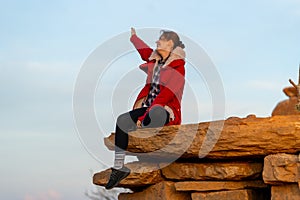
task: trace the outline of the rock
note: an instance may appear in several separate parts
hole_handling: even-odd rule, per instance
[[[298,101],[297,102],[297,97],[291,97],[290,99],[279,102],[272,112],[272,116],[281,115],[300,115],[300,110],[299,112],[296,108],[296,105]]]
[[[125,166],[131,169],[131,174],[125,179],[120,182],[119,187],[132,188],[142,187],[152,185],[157,183],[163,181],[160,170],[158,165],[154,163],[148,163],[132,162],[134,163],[129,163]],[[104,186],[105,186],[109,178],[111,171],[112,170],[108,169],[107,170],[94,174],[93,179],[93,183],[97,185]]]
[[[300,182],[300,161],[298,155],[280,154],[276,154],[274,155],[270,155],[265,157],[264,161],[263,178],[263,179],[265,183],[274,185],[275,184],[280,184],[284,182],[291,183],[295,183]]]
[[[272,186],[271,189],[271,196],[272,196],[271,200],[299,200],[300,198],[300,191],[297,184],[285,184],[287,185],[276,186]]]
[[[179,182],[175,183],[175,184],[176,191],[207,191],[226,190],[234,190],[248,188],[266,188],[267,186],[263,181],[257,180],[255,181],[191,181]]]
[[[300,111],[298,110],[297,110],[296,106],[298,102],[297,91],[295,87],[287,87],[283,89],[283,91],[289,98],[289,99],[279,102],[272,112],[272,116],[279,115],[300,115]]]
[[[261,177],[262,169],[262,163],[246,163],[248,162],[240,163],[242,162],[236,163],[237,162],[227,163],[177,163],[175,162],[164,168],[162,168],[162,173],[165,178],[175,180],[236,180],[251,179],[255,179]]]
[[[224,126],[217,127],[214,131],[220,129],[220,138],[212,134],[217,132],[211,131],[210,122],[195,124],[176,126],[167,126],[162,128],[150,129],[141,129],[137,131],[130,132],[129,137],[128,154],[137,155],[139,159],[145,157],[154,161],[160,158],[166,158],[170,159],[179,157],[184,158],[199,158],[199,152],[202,146],[204,140],[207,141],[204,146],[204,153],[208,147],[213,148],[206,156],[206,158],[214,159],[239,158],[262,158],[270,154],[283,153],[288,153],[293,154],[300,151],[300,115],[290,115],[286,116],[275,116],[267,118],[230,118],[225,121]],[[104,140],[109,149],[113,150],[114,133]],[[216,145],[210,142],[218,139]],[[222,124],[221,120],[213,123],[217,123]],[[205,138],[208,133],[209,131],[209,137]]]
[[[253,118],[251,119],[257,118],[255,114],[249,114],[249,116],[248,114],[246,118]]]
[[[176,191],[173,182],[169,182],[163,181],[147,188],[144,191],[131,194],[120,194],[119,196],[119,200],[144,200],[142,199],[149,200],[190,200],[191,198],[190,194]]]
[[[223,191],[211,192],[193,193],[191,194],[192,198],[192,200],[264,200],[268,199],[269,196],[265,190],[254,190],[246,189],[244,190],[239,190]]]

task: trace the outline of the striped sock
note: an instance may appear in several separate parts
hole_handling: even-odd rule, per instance
[[[125,158],[125,151],[120,151],[122,152],[115,152],[115,153],[114,167],[112,168],[117,169],[121,169],[123,167]]]

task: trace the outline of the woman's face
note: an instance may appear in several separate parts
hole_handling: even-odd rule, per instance
[[[156,50],[159,52],[160,51],[166,51],[171,52],[173,48],[173,44],[174,45],[172,40],[167,40],[163,35],[159,38],[160,39],[156,41],[157,46]]]

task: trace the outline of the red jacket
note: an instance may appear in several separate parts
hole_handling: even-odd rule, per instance
[[[160,92],[146,112],[145,115],[138,119],[142,121],[146,115],[153,106],[163,106],[170,114],[170,122],[166,125],[173,125],[181,123],[181,103],[185,81],[185,67],[184,69],[185,61],[185,54],[184,50],[180,47],[176,47],[171,53],[171,54],[164,65],[161,69],[160,74]],[[145,101],[149,92],[152,79],[153,72],[158,60],[160,59],[159,55],[139,38],[134,34],[130,39],[131,41],[138,51],[141,57],[146,63],[140,65],[140,69],[142,69],[147,75],[146,83],[145,85],[138,95],[133,107],[133,109],[140,108],[143,101]]]

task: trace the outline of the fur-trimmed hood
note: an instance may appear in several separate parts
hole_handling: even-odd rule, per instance
[[[164,65],[161,67],[164,67],[168,65],[175,60],[181,59],[185,60],[185,56],[186,56],[185,52],[182,48],[178,46],[178,47],[175,48],[171,53],[169,57],[166,61]],[[156,60],[157,63],[161,58],[161,57],[156,50],[154,51],[153,51],[149,58],[149,60]]]

